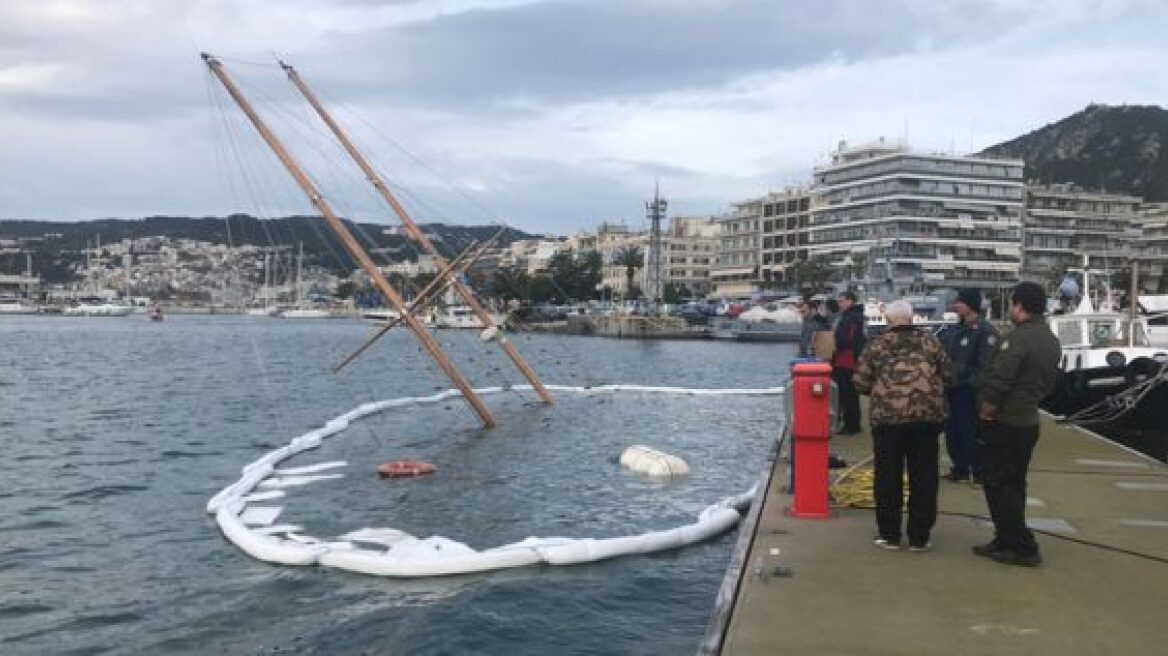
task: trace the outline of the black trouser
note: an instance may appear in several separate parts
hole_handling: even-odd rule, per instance
[[[1025,525],[1025,507],[1027,495],[1027,473],[1032,454],[1039,435],[1039,426],[1014,426],[993,422],[981,422],[977,436],[978,454],[985,497],[995,529],[995,543],[999,549],[1011,551],[1019,555],[1028,556],[1038,554],[1038,546],[1033,534]]]
[[[832,375],[838,389],[838,403],[844,432],[858,432],[860,428],[860,408],[859,397],[853,382],[854,370],[850,368],[838,368],[833,368]]]
[[[930,532],[936,521],[937,509],[939,448],[938,439],[941,428],[939,423],[919,423],[876,425],[872,426],[875,478],[874,491],[878,532],[881,537],[892,542],[900,542],[903,498],[903,482],[904,470],[907,462],[909,484],[908,519],[907,532],[910,545],[921,546],[927,544]]]

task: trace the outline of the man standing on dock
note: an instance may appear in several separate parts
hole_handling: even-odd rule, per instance
[[[835,352],[832,358],[832,376],[837,386],[839,407],[842,417],[843,427],[839,434],[844,435],[854,435],[860,433],[860,409],[859,398],[853,380],[856,363],[862,352],[866,342],[866,324],[864,316],[863,307],[858,305],[856,295],[850,291],[844,291],[838,298],[840,313],[839,321],[835,328]]]
[[[828,321],[820,314],[818,302],[808,298],[803,298],[796,307],[803,317],[800,342],[800,358],[816,357],[815,346],[816,333],[831,330]]]
[[[946,330],[941,336],[953,366],[953,379],[946,391],[949,409],[945,432],[947,449],[952,465],[946,479],[953,482],[965,481],[971,478],[977,483],[980,479],[980,472],[977,466],[975,435],[976,429],[977,405],[976,382],[986,366],[998,339],[997,330],[981,316],[982,294],[977,289],[962,289],[953,304],[953,309],[960,318],[959,324]]]
[[[1028,466],[1039,435],[1038,403],[1053,391],[1061,352],[1061,345],[1044,320],[1046,296],[1042,287],[1035,283],[1023,282],[1015,287],[1011,298],[1010,319],[1015,326],[999,343],[978,383],[979,410],[978,455],[986,500],[995,529],[995,537],[990,543],[973,547],[974,553],[1005,564],[1037,566],[1041,561],[1037,542],[1025,523],[1025,510]]]
[[[937,517],[938,467],[938,437],[946,414],[944,391],[951,378],[951,364],[942,344],[928,332],[913,328],[913,307],[905,300],[896,300],[885,309],[889,330],[874,340],[858,361],[855,377],[856,389],[871,396],[870,411],[873,442],[874,474],[874,492],[878,533],[874,543],[883,549],[899,549],[902,531],[903,477],[907,465],[909,488],[907,533],[910,551],[929,550],[929,537]]]

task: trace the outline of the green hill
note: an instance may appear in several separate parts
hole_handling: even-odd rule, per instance
[[[1168,111],[1158,106],[1110,106],[1093,104],[1079,112],[1014,139],[988,148],[979,153],[985,156],[1019,158],[1025,160],[1028,179],[1044,183],[1071,182],[1088,189],[1142,196],[1147,201],[1168,201],[1168,153],[1163,152],[1168,139]]]

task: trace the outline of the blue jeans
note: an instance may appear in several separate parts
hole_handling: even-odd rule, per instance
[[[968,385],[946,390],[949,408],[945,431],[947,452],[952,463],[952,470],[955,475],[963,477],[970,475],[980,476],[977,458],[976,438],[977,432],[977,396],[974,388]]]

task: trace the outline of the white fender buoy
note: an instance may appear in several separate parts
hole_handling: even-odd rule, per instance
[[[641,445],[634,445],[625,449],[620,458],[620,464],[634,471],[656,477],[673,477],[688,474],[689,468],[685,461],[678,457]]]

